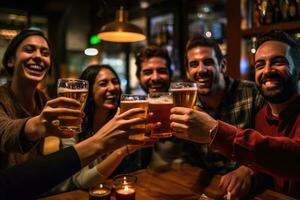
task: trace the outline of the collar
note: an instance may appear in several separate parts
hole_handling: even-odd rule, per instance
[[[299,104],[300,100],[300,95],[298,95],[282,112],[280,112],[278,117],[272,115],[271,109],[269,105],[267,105],[266,110],[266,114],[267,112],[266,118],[269,122],[273,122],[281,120],[289,120],[289,119],[294,117],[294,116],[299,114],[300,108]]]

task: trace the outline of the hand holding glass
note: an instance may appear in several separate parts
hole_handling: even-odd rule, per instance
[[[57,96],[72,98],[80,102],[81,106],[81,110],[83,111],[87,98],[88,94],[88,81],[84,80],[69,78],[62,78],[58,80],[57,89]],[[57,128],[64,131],[70,131],[75,133],[79,133],[82,132],[81,125],[82,124],[72,125],[60,124]],[[70,119],[73,117],[67,116],[58,116],[59,121],[60,120],[66,119]]]
[[[122,94],[121,97],[121,113],[125,113],[124,112],[133,108],[141,108],[145,110],[145,113],[133,116],[133,118],[142,117],[140,118],[145,118],[147,117],[148,107],[148,97],[145,95],[140,95],[126,94]],[[133,140],[138,140],[142,141],[146,138],[144,138],[144,133],[139,133],[141,134],[130,135],[129,138]],[[141,124],[143,125],[135,125],[134,128],[140,128],[145,129],[145,124]]]

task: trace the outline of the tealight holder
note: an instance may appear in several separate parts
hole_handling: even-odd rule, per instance
[[[126,175],[121,175],[117,176],[114,178],[114,182],[115,190],[116,200],[135,200],[135,196],[136,192],[135,184],[137,180],[137,177],[133,175],[128,175],[124,174]]]
[[[111,200],[111,188],[108,186],[102,183],[100,184],[99,184],[90,188],[89,191],[89,200]]]

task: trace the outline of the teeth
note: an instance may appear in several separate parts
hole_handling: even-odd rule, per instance
[[[276,86],[278,83],[278,81],[266,81],[265,84],[268,88],[269,87]]]
[[[37,65],[30,65],[29,68],[31,69],[38,70],[42,70],[43,68],[41,66]]]

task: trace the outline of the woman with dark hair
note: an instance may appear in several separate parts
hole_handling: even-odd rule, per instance
[[[108,65],[90,65],[81,73],[80,79],[88,80],[90,87],[85,108],[85,122],[83,133],[77,135],[76,137],[62,140],[63,147],[71,146],[79,142],[92,136],[95,132],[105,125],[108,121],[112,119],[119,107],[121,91],[120,82],[119,78],[114,70]],[[67,181],[59,186],[60,190],[67,190],[74,189],[74,187],[81,188],[87,188],[108,177],[115,171],[126,156],[132,153],[142,146],[140,145],[126,145],[109,154],[104,159],[100,157],[72,177],[72,179]]]
[[[27,29],[20,32],[17,36],[12,39],[5,52],[3,57],[2,64],[11,77],[11,81],[0,87],[0,166],[0,170],[18,164],[42,154],[45,138],[47,136],[53,135],[61,137],[73,137],[75,133],[60,131],[56,125],[52,122],[57,120],[58,115],[72,116],[76,118],[75,123],[81,122],[84,115],[80,110],[80,103],[73,99],[62,97],[47,101],[45,94],[38,89],[38,85],[43,81],[52,65],[52,56],[48,40],[40,30],[34,29]],[[66,123],[70,123],[67,119]]]

